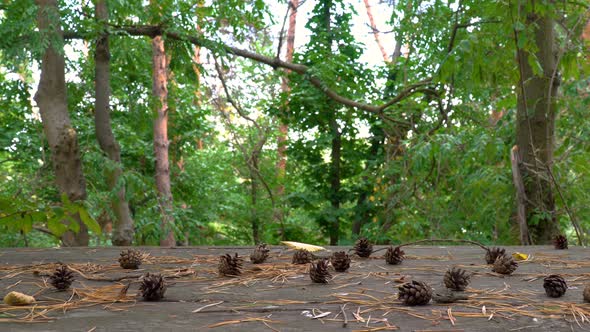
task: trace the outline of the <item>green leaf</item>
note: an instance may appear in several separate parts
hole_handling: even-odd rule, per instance
[[[543,70],[537,58],[534,54],[529,54],[527,58],[528,63],[532,70],[534,75],[538,76],[542,76],[543,72]]]
[[[54,217],[55,218],[50,218],[47,222],[47,226],[50,231],[56,236],[59,237],[65,233],[67,231],[68,227],[62,223],[60,218]]]
[[[523,49],[527,43],[528,42],[528,38],[526,34],[522,33],[524,34],[518,34],[517,46],[519,49]]]
[[[522,22],[518,21],[514,24],[514,30],[518,31],[516,32],[524,31],[526,27]]]
[[[67,228],[77,234],[80,230],[80,226],[77,220],[75,220],[70,214],[66,215],[66,218],[69,222]]]
[[[96,234],[99,235],[101,234],[101,228],[97,221],[93,218],[92,218],[88,212],[85,207],[81,206],[79,209],[79,214],[82,221],[88,228],[90,230]]]
[[[21,224],[22,225],[21,229],[25,234],[30,232],[33,228],[33,219],[31,215],[30,214],[26,214],[23,218],[23,220]]]

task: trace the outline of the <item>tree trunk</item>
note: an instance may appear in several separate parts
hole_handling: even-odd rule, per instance
[[[62,45],[63,39],[63,33],[60,28],[59,13],[56,0],[37,0],[38,10],[38,23],[39,31],[44,34],[49,43],[43,54],[41,62],[41,72],[38,90],[34,98],[39,108],[45,133],[52,155],[52,161],[56,179],[56,183],[60,193],[65,194],[72,202],[86,200],[86,188],[76,131],[71,125],[67,102],[67,93],[65,81],[65,62]],[[70,215],[79,225],[79,233],[67,232],[62,236],[62,243],[66,246],[87,246],[89,241],[87,226],[81,222],[80,214],[77,212]]]
[[[369,3],[369,0],[363,0],[366,9],[370,24],[371,29],[374,36],[374,38],[379,48],[382,55],[383,59],[386,63],[390,61],[386,51],[385,50],[381,41],[379,33],[379,30],[377,29],[373,14],[372,13],[371,7]]]
[[[337,245],[339,240],[340,221],[339,214],[341,202],[341,195],[340,191],[341,185],[341,160],[342,138],[338,122],[336,117],[337,113],[334,109],[329,112],[328,125],[332,139],[331,144],[329,179],[330,183],[329,199],[332,210],[328,219],[329,227],[330,245]],[[331,52],[331,47],[333,39],[331,29],[331,14],[332,0],[324,1],[323,7],[324,15],[324,26],[326,33],[326,38],[325,42],[326,52]],[[332,101],[326,101],[326,108],[330,109],[334,107]]]
[[[286,153],[288,134],[288,124],[282,119],[280,119],[279,128],[279,134],[277,140],[277,152],[278,158],[277,167],[277,179],[278,185],[276,190],[276,194],[281,202],[284,195],[285,188],[284,184],[285,180],[287,158]],[[284,60],[291,63],[293,59],[297,12],[299,4],[299,0],[291,0],[289,3],[290,12],[289,19],[289,24],[287,32],[286,55]],[[279,203],[279,205],[274,212],[274,220],[281,225],[281,237],[284,237],[285,230],[283,226],[284,222],[284,217],[283,204]],[[290,91],[289,82],[287,76],[290,71],[286,71],[282,79],[281,89],[284,94],[288,95]],[[282,108],[283,118],[289,114],[289,107],[288,98],[286,98]]]
[[[514,185],[516,189],[517,207],[517,220],[519,228],[519,237],[521,245],[532,245],[526,219],[526,196],[524,184],[520,172],[521,163],[518,146],[513,146],[510,157],[511,157],[511,165]]]
[[[556,78],[557,70],[554,27],[555,23],[549,14],[527,13],[527,25],[534,29],[536,44],[538,48],[534,55],[523,49],[519,49],[517,54],[520,73],[520,82],[518,94],[518,103],[516,133],[516,144],[519,148],[526,196],[526,215],[530,232],[534,242],[541,244],[550,243],[553,237],[558,231],[558,226],[555,214],[555,202],[552,190],[549,173],[552,169],[555,132],[556,107],[555,103],[559,82]],[[530,65],[528,59],[535,55],[539,62],[542,72],[536,75]]]
[[[252,232],[254,244],[260,243],[260,236],[261,232],[260,227],[260,221],[258,216],[257,205],[258,180],[256,172],[258,169],[258,157],[256,152],[252,152],[250,169],[251,189],[251,222]]]
[[[170,173],[168,151],[169,144],[167,132],[168,118],[167,91],[167,60],[162,36],[157,36],[152,39],[153,79],[153,94],[156,101],[155,105],[157,116],[154,122],[154,151],[156,160],[155,167],[155,176],[161,214],[161,235],[160,246],[175,246],[174,232],[172,228],[174,222],[172,213],[173,207],[170,179]]]
[[[329,123],[332,136],[331,149],[330,181],[330,200],[333,214],[330,219],[330,245],[338,245],[340,220],[338,213],[340,209],[341,201],[340,189],[341,187],[341,169],[340,165],[341,161],[341,154],[342,142],[340,129],[335,117],[331,117]]]
[[[105,173],[107,184],[110,190],[114,190],[118,180],[122,172],[121,167],[120,147],[115,138],[112,131],[109,106],[110,98],[110,56],[108,35],[105,34],[98,37],[96,46],[95,57],[95,125],[97,139],[101,148],[110,160],[118,165],[115,169],[105,168]],[[111,206],[115,215],[115,218],[112,237],[112,244],[119,246],[128,246],[132,244],[134,235],[133,221],[131,217],[128,203],[125,198],[126,194],[123,186],[111,201]],[[107,0],[98,0],[96,3],[96,19],[105,24],[108,22],[108,15]]]
[[[357,236],[360,235],[363,224],[370,219],[373,211],[369,206],[368,198],[374,191],[375,180],[366,175],[362,177],[362,186],[357,201],[355,215],[352,227],[352,233]],[[384,133],[383,128],[379,125],[371,124],[371,130],[372,136],[370,141],[371,145],[369,151],[369,159],[365,162],[364,172],[367,174],[377,167],[377,160],[381,165],[382,151],[382,147],[384,143]]]

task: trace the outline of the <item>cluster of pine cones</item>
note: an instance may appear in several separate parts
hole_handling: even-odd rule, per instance
[[[338,272],[345,272],[350,268],[351,258],[345,251],[334,252],[329,258],[317,258],[310,251],[299,249],[294,252],[292,259],[292,264],[310,264],[309,275],[312,281],[318,283],[328,283],[332,278],[329,268],[329,264]],[[398,286],[398,299],[403,303],[411,306],[428,304],[433,297],[433,290],[427,283],[415,280]],[[504,248],[487,248],[485,257],[486,263],[492,265],[492,271],[501,274],[510,275],[517,269],[518,264]],[[163,299],[167,286],[165,279],[162,275],[148,273],[140,278],[140,295],[147,301],[157,301]],[[446,272],[443,279],[444,286],[451,292],[463,292],[469,284],[472,275],[465,270],[453,267]],[[236,252],[234,255],[226,254],[220,257],[218,269],[220,275],[233,277],[241,275],[243,268],[243,260]],[[58,290],[67,290],[72,284],[74,280],[73,271],[66,265],[60,264],[49,278],[49,283]],[[568,288],[565,280],[560,275],[549,275],[543,279],[543,286],[548,297],[555,298],[563,296]],[[140,250],[128,249],[121,252],[118,260],[120,265],[124,269],[138,269],[142,263],[144,255]],[[373,252],[373,245],[365,238],[358,238],[352,250],[356,255],[362,258],[368,258]],[[385,254],[385,260],[387,264],[396,265],[401,264],[405,257],[405,253],[400,247],[389,246]],[[249,257],[253,264],[263,263],[268,259],[270,250],[266,244],[258,244]],[[555,249],[568,249],[567,237],[559,234],[554,240]],[[585,301],[590,303],[590,284],[584,289],[583,296]]]

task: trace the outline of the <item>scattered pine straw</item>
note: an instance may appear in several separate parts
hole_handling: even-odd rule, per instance
[[[206,326],[209,328],[215,328],[228,325],[232,325],[251,322],[260,322],[262,323],[269,328],[274,331],[278,331],[270,326],[269,323],[281,323],[278,321],[274,321],[269,319],[265,317],[249,317],[244,319],[223,321],[218,323],[213,324]]]

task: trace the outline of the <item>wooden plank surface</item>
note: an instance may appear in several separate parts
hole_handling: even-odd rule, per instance
[[[397,329],[403,331],[564,331],[589,329],[586,315],[590,316],[590,305],[582,302],[582,291],[590,276],[587,248],[576,247],[565,250],[555,250],[551,247],[506,247],[507,252],[522,252],[532,255],[529,261],[519,263],[519,267],[512,276],[494,274],[484,260],[485,251],[478,247],[454,246],[414,246],[404,248],[407,257],[401,265],[387,265],[383,258],[384,251],[375,252],[368,260],[354,256],[350,270],[345,273],[332,272],[333,278],[329,284],[313,284],[307,273],[308,265],[291,265],[292,251],[280,246],[274,246],[268,263],[257,265],[251,264],[248,258],[252,247],[139,248],[150,255],[139,270],[122,270],[117,264],[120,248],[0,249],[0,287],[3,295],[12,290],[34,295],[37,299],[36,307],[18,308],[0,305],[0,331],[350,331],[385,331]],[[418,307],[406,307],[397,300],[397,285],[413,279],[426,282],[438,292],[443,290],[442,280],[446,269],[456,265],[473,273],[472,282],[466,293],[470,299],[461,303],[445,304],[432,303]],[[147,272],[164,274],[170,285],[162,302],[145,302],[135,296],[138,289],[137,277]],[[67,264],[76,270],[76,280],[68,292],[55,292],[44,281],[58,262]],[[216,273],[220,254],[236,252],[245,257],[244,274],[237,278],[220,277]],[[563,298],[551,299],[544,294],[543,276],[558,273],[564,276],[570,287]],[[127,284],[129,288],[126,297],[116,297]],[[347,250],[351,247],[329,247],[330,251]],[[319,255],[329,256],[330,252],[320,252]]]

